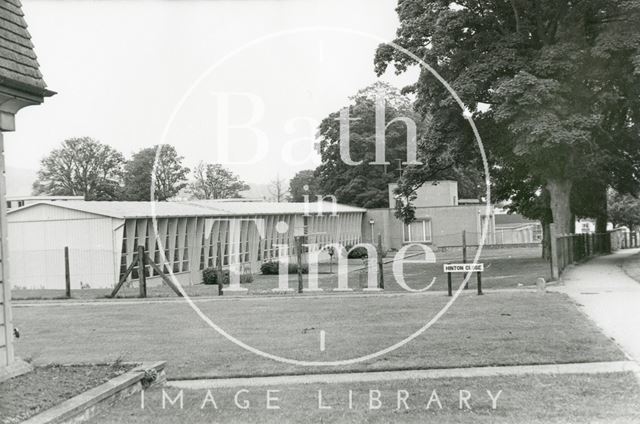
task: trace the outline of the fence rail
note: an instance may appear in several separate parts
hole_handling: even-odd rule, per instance
[[[620,237],[621,248],[623,249],[632,248],[636,248],[640,247],[640,233],[636,232],[624,231],[626,232],[621,232]]]
[[[576,234],[556,236],[557,260],[558,273],[561,274],[565,269],[569,265],[583,261],[593,256],[612,253],[612,242],[613,232],[606,233]]]
[[[594,256],[612,253],[617,250],[638,247],[640,242],[640,234],[637,232],[630,232],[623,229],[615,229],[606,233],[559,235],[555,236],[555,249],[558,249],[554,254],[557,261],[557,275],[560,276],[567,266],[583,261]]]

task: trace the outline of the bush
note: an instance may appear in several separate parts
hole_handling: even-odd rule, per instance
[[[349,259],[357,259],[368,258],[368,252],[366,248],[361,246],[349,251],[348,256]]]
[[[213,285],[218,284],[217,277],[217,272],[215,268],[206,268],[203,272],[203,283],[207,285]],[[246,273],[248,274],[240,274],[240,284],[249,284],[253,282],[253,278],[252,274]],[[229,282],[229,270],[222,270],[223,280],[223,284],[228,286]]]
[[[245,273],[247,274],[241,274],[240,277],[240,284],[249,284],[253,282],[254,280],[253,275],[249,273]]]
[[[213,285],[217,284],[217,273],[215,269],[213,268],[207,268],[203,270],[203,283],[207,285]],[[226,280],[228,281],[228,271],[226,271]],[[225,271],[223,271],[223,276],[225,272]]]
[[[279,262],[275,261],[269,261],[263,263],[260,270],[263,275],[279,275]],[[298,270],[297,264],[289,263],[288,268],[288,274],[297,274]],[[302,266],[302,274],[308,274],[308,265],[304,264]]]
[[[288,273],[291,274],[297,274],[298,272],[298,266],[299,265],[290,263],[288,267]],[[308,266],[307,264],[303,264],[302,267],[302,273],[304,274],[308,274]]]
[[[263,275],[277,275],[279,271],[279,266],[278,262],[272,261],[267,261],[269,262],[265,262],[261,265],[260,270]]]

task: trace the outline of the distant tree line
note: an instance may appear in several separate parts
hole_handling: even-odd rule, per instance
[[[33,188],[33,193],[37,195],[67,195],[82,196],[87,200],[109,200],[150,201],[153,186],[154,200],[165,201],[180,195],[190,198],[201,199],[236,198],[241,197],[241,192],[250,188],[234,174],[218,164],[199,163],[193,172],[193,178],[189,181],[190,169],[183,164],[184,159],[172,145],[159,145],[142,149],[136,152],[127,160],[124,155],[113,148],[89,137],[69,138],[42,159]]]
[[[484,2],[468,1],[402,0],[397,8],[400,25],[393,43],[379,45],[373,60],[374,71],[380,76],[390,68],[400,73],[420,65],[415,58],[423,59],[453,87],[464,107],[464,113],[447,88],[424,68],[417,81],[400,92],[381,82],[356,93],[347,105],[350,118],[350,156],[358,165],[345,164],[340,155],[340,109],[330,114],[319,125],[317,138],[322,163],[317,169],[301,171],[290,181],[288,189],[278,177],[271,185],[271,193],[279,200],[315,200],[316,195],[334,195],[339,202],[369,208],[388,207],[388,184],[399,183],[395,195],[407,201],[397,202],[396,216],[409,223],[413,218],[412,201],[418,188],[428,180],[457,179],[461,197],[483,200],[488,188],[493,202],[503,201],[511,211],[542,222],[546,241],[553,222],[558,233],[575,233],[575,218],[595,218],[598,232],[605,232],[608,222],[634,227],[640,225],[637,199],[640,187],[640,1],[587,0]],[[141,158],[141,164],[125,162],[121,154],[90,139],[72,139],[44,159],[35,188],[37,192],[85,195],[88,199],[142,198],[139,181],[149,181],[151,173],[156,172],[156,198],[167,198],[179,191],[184,183],[182,158],[169,149],[155,171]],[[418,159],[424,164],[401,166],[406,157],[407,126],[399,120],[385,128],[387,165],[371,165],[375,157],[377,93],[383,93],[385,123],[404,117],[412,118],[418,128]],[[207,189],[207,185],[229,180],[219,169],[205,166],[196,171],[197,181],[188,187],[195,196],[217,196],[225,190]],[[471,116],[482,137],[491,179],[486,188],[483,160],[467,117]],[[225,196],[237,195],[238,191],[232,188]],[[228,184],[242,183],[233,177]]]

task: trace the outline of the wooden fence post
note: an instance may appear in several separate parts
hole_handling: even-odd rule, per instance
[[[138,246],[138,265],[139,287],[139,295],[142,299],[147,297],[146,276],[146,256],[145,251],[143,246]]]
[[[462,259],[463,263],[466,263],[467,261],[467,251],[466,234],[466,230],[463,230],[462,233]]]
[[[462,259],[463,263],[467,263],[467,249],[466,234],[466,230],[462,230],[462,254],[463,258]],[[465,290],[469,288],[469,283],[467,278],[467,281],[465,285]]]
[[[575,238],[572,234],[568,234],[570,235],[567,235],[568,239],[568,264],[574,264],[575,262]]]
[[[380,232],[378,235],[377,257],[378,265],[378,285],[380,289],[384,290],[384,282],[383,263],[384,251],[383,253],[382,235]]]
[[[221,296],[223,295],[223,283],[224,285],[223,276],[222,263],[223,257],[222,246],[222,242],[218,240],[217,246],[216,267],[216,279],[218,287],[218,295]]]
[[[302,262],[302,251],[303,243],[302,236],[296,236],[295,239],[296,258],[297,264],[297,269],[298,289],[298,293],[303,293],[303,285]]]
[[[559,243],[557,239],[556,228],[556,224],[549,224],[550,252],[550,258],[551,274],[552,280],[557,280],[559,277],[558,265],[558,261],[559,257],[558,252]]]
[[[562,272],[566,266],[567,261],[566,248],[566,238],[564,234],[560,234],[559,236],[558,263],[558,275],[561,275]]]
[[[69,255],[69,250],[68,246],[65,246],[64,250],[65,272],[65,293],[67,298],[71,298],[71,289],[70,276]]]

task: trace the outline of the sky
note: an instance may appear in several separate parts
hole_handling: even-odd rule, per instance
[[[43,75],[50,89],[59,93],[41,105],[24,109],[17,115],[17,131],[5,136],[6,164],[15,168],[37,169],[42,157],[68,137],[89,136],[114,147],[128,157],[137,150],[162,143],[172,143],[185,158],[185,165],[193,167],[200,161],[223,164],[251,183],[267,183],[277,176],[290,179],[298,170],[314,168],[320,163],[313,146],[316,127],[320,120],[348,104],[349,96],[378,80],[373,69],[373,59],[376,47],[381,41],[393,39],[398,25],[395,0],[271,0],[155,1],[55,1],[23,0],[24,10]],[[399,87],[412,83],[417,77],[416,69],[397,77],[390,69],[381,79]]]

